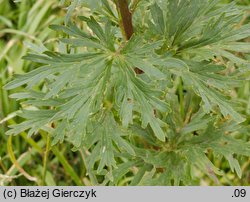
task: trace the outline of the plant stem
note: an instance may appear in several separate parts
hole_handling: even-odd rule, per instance
[[[119,14],[121,18],[120,26],[122,31],[124,34],[126,38],[126,40],[129,40],[132,36],[134,32],[132,20],[132,14],[130,10],[129,11],[129,6],[127,0],[116,0],[117,9]],[[143,74],[144,72],[138,68],[136,67],[135,66],[134,70],[136,74]]]
[[[57,158],[58,160],[61,164],[65,170],[68,175],[71,176],[72,180],[75,182],[76,186],[84,186],[83,182],[82,181],[73,168],[67,160],[63,154],[62,150],[58,150],[60,149],[56,146],[51,146],[50,149]],[[41,130],[40,133],[42,136],[44,140],[46,136],[49,136],[49,134]]]
[[[178,88],[179,97],[180,107],[180,114],[182,118],[183,121],[185,117],[184,105],[184,101],[183,88],[182,79],[180,79],[180,82]]]
[[[47,135],[46,140],[46,148],[44,156],[43,167],[43,171],[42,182],[42,186],[45,186],[46,181],[47,167],[48,157],[50,149],[50,146],[51,140],[49,135]]]
[[[7,170],[3,163],[1,157],[0,160],[0,167],[5,174],[7,171]]]
[[[132,13],[130,12],[127,0],[117,0],[117,8],[119,13],[121,17],[122,25],[123,26],[122,28],[124,31],[126,36],[126,40],[129,40],[133,34],[134,32],[132,22]]]
[[[8,154],[12,163],[13,163],[20,173],[29,180],[32,181],[36,182],[37,180],[37,178],[30,175],[25,171],[19,163],[15,156],[12,146],[12,136],[9,136],[7,143],[7,148]]]
[[[87,160],[87,153],[85,148],[84,148],[80,150],[80,153],[83,161],[85,165],[85,167],[88,173],[90,180],[90,181],[93,186],[97,186],[98,185],[98,181],[94,174],[93,174],[91,170],[89,170],[89,167],[88,169],[86,158]]]

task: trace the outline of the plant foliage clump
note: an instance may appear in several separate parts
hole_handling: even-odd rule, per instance
[[[41,64],[39,68],[18,76],[4,87],[8,90],[24,86],[24,91],[10,95],[13,98],[22,100],[22,110],[18,115],[25,120],[17,125],[11,125],[7,135],[16,135],[26,130],[30,136],[42,130],[52,137],[52,144],[57,144],[66,140],[72,144],[75,150],[82,150],[90,179],[93,184],[117,185],[124,175],[131,176],[129,185],[195,185],[197,171],[204,173],[217,183],[218,177],[224,173],[212,163],[211,158],[225,158],[229,163],[230,168],[241,178],[241,169],[236,155],[250,156],[250,143],[237,136],[244,127],[245,118],[243,114],[246,107],[233,93],[245,81],[244,72],[249,71],[250,63],[243,55],[250,52],[250,44],[244,40],[250,36],[250,24],[240,25],[243,11],[233,3],[226,5],[221,5],[218,0],[143,0],[139,1],[107,0],[96,1],[74,0],[68,8],[65,25],[51,25],[51,28],[61,34],[58,51],[51,51],[44,47],[38,48],[34,46],[32,52],[23,58]],[[76,7],[82,7],[84,16],[79,16],[75,22],[70,21]]]

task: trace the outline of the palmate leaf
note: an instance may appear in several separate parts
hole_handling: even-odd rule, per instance
[[[135,153],[131,145],[122,137],[123,133],[113,130],[120,126],[115,121],[111,112],[106,108],[105,103],[107,87],[113,74],[118,69],[120,73],[115,76],[121,76],[126,79],[123,83],[127,92],[123,95],[123,107],[119,110],[125,127],[132,122],[134,113],[140,113],[142,125],[145,128],[149,125],[160,140],[165,141],[166,135],[162,127],[164,123],[154,115],[154,107],[165,113],[169,110],[168,104],[161,100],[157,96],[162,93],[150,89],[149,85],[141,79],[137,78],[133,69],[135,64],[133,62],[129,63],[116,57],[112,58],[114,54],[114,48],[113,41],[108,40],[111,33],[108,26],[104,29],[93,19],[80,18],[86,22],[90,29],[94,32],[95,36],[91,36],[83,32],[71,24],[67,27],[61,26],[52,26],[53,29],[64,32],[75,38],[62,39],[63,42],[76,46],[83,46],[91,49],[91,51],[77,54],[65,54],[46,51],[40,54],[29,54],[24,58],[34,62],[41,63],[46,65],[26,74],[18,76],[16,80],[6,85],[6,89],[10,89],[25,85],[28,93],[15,94],[13,97],[21,99],[30,99],[24,103],[36,107],[36,111],[23,112],[20,116],[27,114],[25,117],[26,121],[13,127],[8,133],[9,135],[19,133],[23,131],[28,130],[29,135],[36,133],[40,130],[44,130],[51,133],[53,138],[52,143],[53,145],[66,140],[73,144],[76,149],[86,146],[91,150],[91,154],[89,162],[89,169],[94,170],[93,166],[97,160],[98,162],[97,174],[102,174],[106,172],[106,178],[112,181],[113,177],[112,171],[116,167],[116,153],[123,151],[133,156]],[[138,51],[133,49],[125,48],[120,53],[129,56],[135,51],[140,58],[147,53],[154,50],[159,43],[149,45],[144,47]],[[127,113],[127,105],[129,99],[137,104],[131,108],[130,115],[125,118],[122,116]],[[38,93],[34,92],[34,87],[41,84],[44,86],[42,92]],[[90,131],[89,126],[95,119],[98,129]],[[38,114],[43,114],[44,107],[51,107],[45,111],[50,112],[44,118]],[[104,113],[104,120],[97,116]],[[114,82],[117,84],[122,80],[118,80]],[[142,62],[141,68],[145,65]],[[86,144],[90,141],[90,145]]]
[[[167,39],[168,46],[180,45],[183,40],[187,41],[187,39],[191,39],[195,36],[198,36],[198,32],[201,30],[198,26],[202,27],[203,23],[208,25],[207,21],[213,17],[222,13],[220,12],[214,12],[213,8],[218,4],[218,0],[204,1],[200,0],[196,0],[192,1],[188,0],[187,1],[183,0],[177,2],[172,0],[164,1],[160,1],[156,0],[154,4],[150,8],[152,19],[152,27],[159,31],[158,34],[163,34],[166,41]],[[203,33],[208,34],[208,31]],[[228,9],[230,12],[231,10],[229,7]],[[209,13],[211,15],[208,17]]]
[[[240,46],[234,43],[234,47],[226,45],[229,42],[235,42],[241,40],[250,36],[249,29],[249,25],[244,25],[240,28],[236,30],[235,28],[235,24],[240,21],[241,15],[240,10],[236,9],[233,3],[223,7],[223,9],[217,6],[218,0],[204,1],[199,0],[191,1],[180,0],[178,4],[174,1],[168,0],[170,1],[157,1],[151,8],[152,20],[149,24],[153,24],[152,29],[157,33],[162,35],[166,45],[164,46],[162,50],[173,47],[180,55],[185,54],[189,54],[191,57],[200,55],[203,60],[213,59],[214,56],[222,56],[232,61],[237,64],[247,64],[249,67],[249,62],[243,60],[224,50],[228,50],[240,52],[249,52],[247,43],[242,42]],[[164,26],[160,28],[156,26]],[[161,21],[161,24],[157,23]],[[165,30],[163,34],[162,30]]]
[[[228,134],[230,131],[227,124],[221,126],[221,128],[216,128],[210,123],[205,131],[198,137],[194,137],[189,140],[185,140],[184,147],[185,148],[189,149],[190,148],[185,146],[190,145],[192,144],[194,150],[199,149],[196,151],[201,150],[200,155],[202,151],[205,151],[210,148],[217,154],[224,156],[228,161],[232,170],[232,171],[236,171],[238,176],[241,177],[241,170],[238,161],[232,157],[236,154],[244,155],[248,156],[250,153],[250,144],[239,140],[234,139],[234,138],[229,135],[225,135],[226,131]],[[189,157],[194,156],[192,152]],[[200,158],[199,155],[198,158]]]
[[[73,1],[68,10],[65,25],[51,25],[50,28],[61,33],[60,46],[65,47],[57,52],[33,45],[34,53],[27,54],[24,58],[42,66],[23,75],[16,75],[16,78],[4,87],[9,90],[19,87],[23,91],[12,94],[11,97],[20,100],[23,110],[18,115],[24,119],[22,123],[10,126],[9,135],[16,135],[24,131],[31,135],[43,130],[52,135],[52,145],[66,141],[72,144],[75,150],[81,150],[85,156],[86,168],[93,185],[122,185],[124,176],[129,177],[126,183],[132,185],[195,185],[197,181],[197,169],[218,184],[218,176],[225,174],[214,165],[210,156],[222,157],[228,161],[228,167],[240,177],[242,175],[237,155],[250,156],[249,143],[242,139],[236,139],[232,132],[244,133],[246,128],[242,122],[246,119],[242,114],[241,101],[232,96],[232,92],[243,84],[245,78],[237,69],[243,65],[250,66],[244,54],[249,52],[249,43],[244,40],[250,36],[249,25],[235,26],[240,20],[242,11],[232,3],[226,6],[218,5],[219,0],[148,0],[138,4],[134,25],[134,35],[128,40],[124,40],[119,26],[120,20],[113,1],[106,0],[98,1]],[[76,7],[81,5],[93,8],[89,17],[81,16],[76,19],[77,23],[73,23],[70,18]],[[237,70],[232,73],[227,61],[232,62]]]
[[[41,55],[30,54],[24,58],[37,62],[48,64],[48,72],[44,69],[40,68],[24,75],[20,76],[21,78],[10,83],[5,87],[9,89],[20,86],[24,84],[28,84],[26,88],[30,89],[38,82],[47,79],[48,83],[47,87],[48,91],[43,98],[44,105],[40,102],[40,106],[47,106],[48,99],[64,99],[64,104],[57,106],[58,112],[51,118],[50,122],[66,119],[69,124],[69,129],[66,130],[75,146],[81,146],[81,138],[85,130],[88,118],[88,114],[92,114],[101,109],[103,98],[102,92],[105,93],[105,85],[109,79],[112,65],[112,61],[106,61],[106,57],[110,57],[105,49],[100,48],[97,52],[90,53],[74,54],[66,55],[68,54],[53,53],[47,51]],[[117,65],[125,71],[121,75],[126,77],[128,83],[124,84],[133,97],[132,99],[126,95],[123,100],[123,106],[120,113],[127,107],[126,102],[134,99],[138,102],[136,111],[141,111],[142,119],[142,124],[144,128],[149,124],[159,139],[165,141],[165,134],[161,127],[164,123],[154,116],[154,106],[161,111],[167,112],[169,109],[167,104],[156,97],[160,92],[155,92],[147,87],[145,82],[135,76],[132,69],[136,62],[132,59],[125,63],[121,62]],[[140,42],[143,46],[139,51],[133,48],[129,48],[133,42],[132,40],[121,52],[124,56],[128,57],[136,52],[141,62],[139,67],[144,67],[144,63],[143,56],[157,47],[159,47],[159,43],[144,45]],[[108,31],[103,31],[101,27],[93,18],[87,19],[83,19],[88,22],[89,27],[95,32],[99,39],[93,41],[100,40],[99,44],[106,44],[112,52],[113,47],[109,46],[106,35]],[[66,31],[68,33],[74,33],[74,35],[84,39],[89,39],[85,34],[81,34],[77,28],[73,27],[66,28],[57,26],[56,29]],[[132,110],[131,106],[130,116],[126,120],[122,117],[125,126],[132,122]],[[140,106],[145,106],[146,111],[140,109]],[[163,79],[164,74],[158,71]],[[154,67],[149,62],[149,67]],[[105,64],[110,62],[109,67]],[[83,45],[88,47],[88,43]],[[40,70],[42,75],[38,74]],[[97,47],[89,46],[96,49]],[[32,80],[35,76],[36,80]],[[34,100],[32,103],[37,103]]]
[[[189,185],[194,185],[195,176],[191,174],[193,169],[198,169],[208,176],[217,184],[219,183],[217,176],[223,175],[222,171],[211,162],[206,154],[211,150],[213,151],[215,155],[219,155],[223,156],[227,159],[232,170],[236,172],[239,177],[242,175],[238,160],[234,157],[236,154],[250,156],[250,144],[233,138],[230,134],[237,129],[233,122],[224,123],[219,126],[213,126],[214,120],[210,119],[208,123],[204,113],[199,113],[190,123],[190,125],[196,125],[196,126],[182,134],[183,136],[174,149],[170,147],[168,151],[157,151],[140,149],[136,149],[136,156],[140,157],[146,164],[151,166],[152,175],[148,178],[147,174],[144,173],[140,183],[140,185],[178,185],[182,184]],[[195,131],[199,134],[195,136],[186,134],[192,134]],[[157,173],[157,169],[161,169],[161,172]],[[200,120],[200,125],[196,122]],[[203,124],[203,120],[208,124]]]
[[[231,101],[227,97],[225,93],[229,92],[232,88],[238,86],[241,82],[232,77],[224,78],[226,77],[219,74],[218,75],[218,71],[222,70],[221,66],[212,64],[204,61],[199,63],[192,61],[182,61],[178,59],[167,58],[162,61],[158,61],[159,65],[163,66],[173,73],[183,78],[186,85],[191,87],[202,99],[204,103],[204,108],[207,112],[211,111],[214,106],[215,105],[219,107],[221,112],[225,117],[229,115],[235,120],[242,123],[245,119],[235,110],[233,105]]]
[[[189,147],[188,150],[183,150],[180,146],[175,153],[175,151],[158,152],[148,151],[144,152],[143,150],[137,152],[137,156],[141,157],[146,163],[157,169],[163,170],[159,173],[154,173],[154,177],[146,180],[142,180],[141,185],[164,185],[164,186],[185,184],[186,185],[192,185],[194,180],[194,176],[192,176],[192,169],[198,168],[200,170],[204,173],[208,175],[211,179],[218,183],[217,175],[221,175],[222,174],[219,169],[215,167],[205,154],[205,150],[199,148],[195,148]]]

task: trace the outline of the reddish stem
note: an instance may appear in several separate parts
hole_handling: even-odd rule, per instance
[[[129,40],[133,34],[134,32],[132,22],[132,14],[129,9],[127,0],[118,0],[117,3],[120,14],[122,19],[122,23],[126,37],[127,40]]]
[[[132,20],[132,14],[129,8],[127,0],[117,0],[117,5],[119,12],[121,16],[123,29],[126,36],[126,40],[129,40],[133,34],[134,32]],[[143,74],[144,72],[138,68],[136,66],[135,69],[134,68],[136,74]]]

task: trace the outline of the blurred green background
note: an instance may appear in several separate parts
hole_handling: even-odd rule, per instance
[[[19,103],[13,99],[9,98],[9,94],[14,93],[3,90],[2,86],[6,84],[12,77],[16,73],[20,74],[36,68],[36,64],[25,61],[21,59],[27,52],[31,48],[35,49],[44,45],[53,51],[58,48],[58,34],[48,28],[50,24],[62,24],[66,11],[65,6],[61,5],[59,0],[21,0],[17,1],[9,0],[0,0],[0,146],[0,185],[91,185],[86,174],[84,159],[81,152],[73,152],[70,145],[66,144],[61,144],[48,149],[49,141],[44,134],[38,134],[32,139],[28,138],[26,133],[23,133],[18,136],[10,138],[5,135],[8,124],[13,124],[20,121],[15,115],[19,108]],[[221,185],[250,185],[250,159],[240,158],[243,174],[241,179],[235,178],[235,174],[231,173],[229,166],[224,159],[217,160],[216,165],[223,169],[225,175],[219,178]],[[250,0],[222,0],[221,3],[227,3],[234,2],[245,10],[245,15],[242,20],[242,24],[250,22]],[[247,82],[238,92],[240,97],[244,100],[250,97],[250,83]],[[205,176],[201,175],[199,184],[204,185],[213,185],[213,182]],[[243,138],[249,139],[249,135],[247,131],[240,131]],[[122,179],[119,185],[126,185],[126,180]],[[250,112],[250,107],[245,114],[249,116]]]

